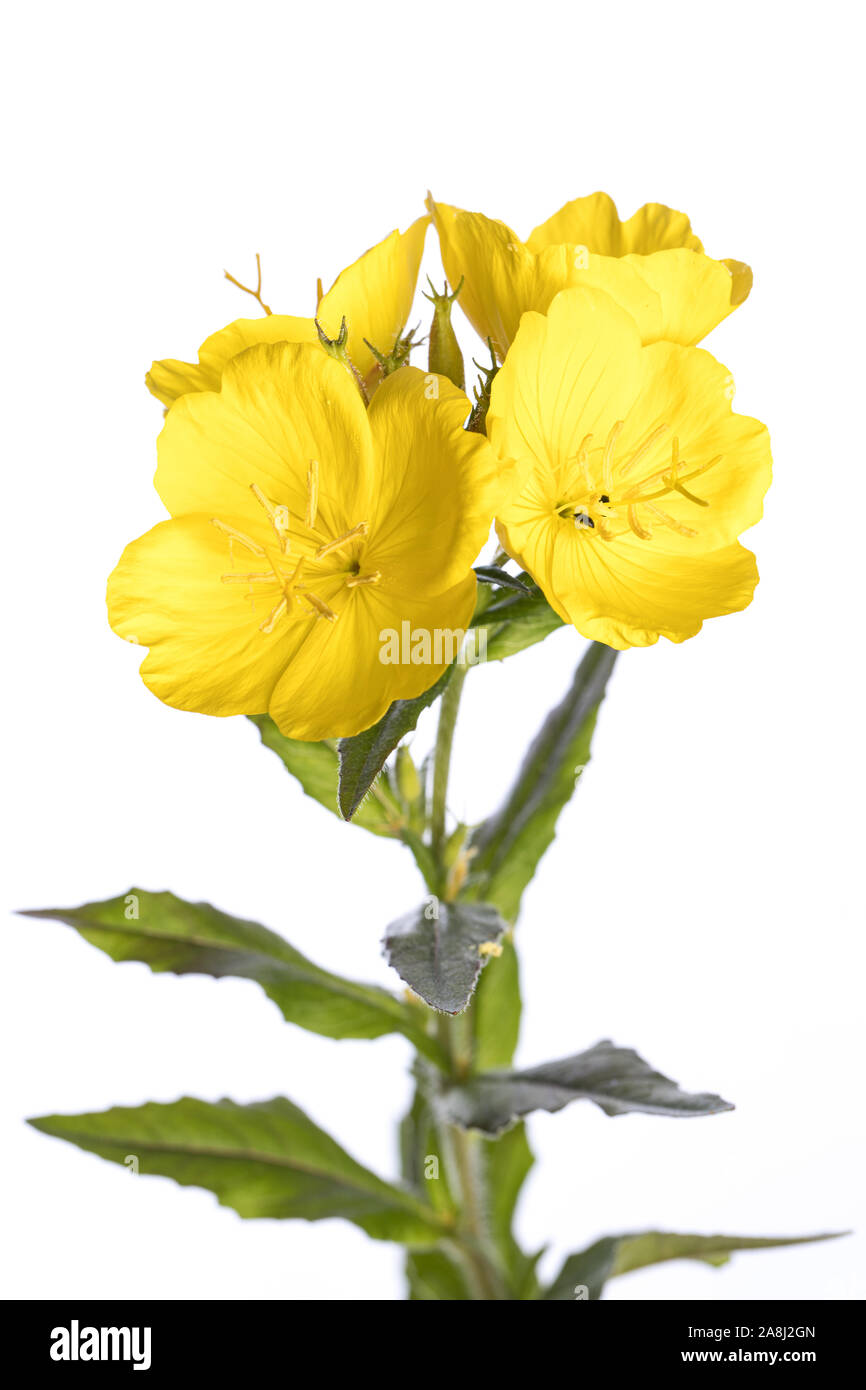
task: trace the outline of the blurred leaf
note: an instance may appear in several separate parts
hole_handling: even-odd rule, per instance
[[[420,714],[442,694],[453,673],[453,663],[428,690],[414,699],[395,701],[380,721],[371,728],[351,738],[339,740],[339,766],[338,803],[341,815],[347,820],[352,820],[357,814],[361,805],[388,757],[403,737],[415,728]]]
[[[468,1288],[458,1259],[452,1258],[444,1251],[434,1250],[415,1250],[407,1254],[406,1271],[410,1301],[472,1301],[472,1295]]]
[[[376,986],[361,984],[317,967],[281,937],[261,925],[233,917],[206,903],[190,904],[167,892],[153,893],[133,887],[126,895],[77,907],[32,910],[21,915],[61,921],[75,928],[83,938],[117,961],[145,962],[153,971],[243,978],[255,981],[277,1005],[288,1022],[331,1038],[374,1038],[399,1031],[435,1061],[441,1055],[438,1045],[427,1035],[421,1010]]]
[[[119,1164],[134,1156],[139,1174],[166,1176],[181,1184],[207,1188],[242,1217],[322,1219],[341,1217],[353,1222],[372,1237],[426,1246],[442,1238],[443,1230],[434,1213],[411,1193],[385,1182],[354,1160],[293,1103],[282,1097],[243,1106],[226,1099],[213,1103],[185,1097],[170,1104],[151,1103],[93,1114],[45,1116],[28,1122],[37,1129]]]
[[[670,1260],[690,1259],[716,1266],[725,1265],[732,1254],[739,1251],[769,1249],[806,1244],[838,1238],[843,1232],[797,1237],[754,1237],[685,1235],[651,1231],[603,1238],[584,1250],[568,1257],[555,1280],[542,1296],[546,1300],[574,1300],[577,1286],[587,1287],[589,1300],[599,1299],[606,1281],[634,1270]]]
[[[431,897],[427,902],[389,925],[384,938],[386,958],[411,989],[433,1008],[445,1013],[456,1014],[466,1008],[486,958],[478,949],[486,943],[497,943],[507,925],[489,904],[447,902]]]
[[[478,827],[472,835],[471,847],[476,851],[467,896],[493,903],[509,922],[516,921],[523,892],[533,876],[539,862],[554,837],[557,818],[574,791],[577,778],[589,760],[592,735],[599,706],[618,653],[600,643],[592,643],[578,667],[571,688],[559,705],[550,712],[528,751],[516,779],[501,808]]]
[[[512,1230],[515,1209],[524,1182],[534,1162],[524,1125],[520,1122],[497,1139],[483,1139],[481,1150],[481,1160],[485,1167],[486,1190],[490,1195],[488,1218],[491,1234],[505,1269],[514,1297],[521,1299],[534,1297],[534,1269],[538,1256],[528,1256],[517,1243]]]
[[[511,1064],[518,1041],[521,1013],[521,1002],[518,957],[510,931],[501,940],[502,954],[498,957],[492,957],[479,978],[473,999],[470,1017],[473,1031],[473,1070],[481,1072],[508,1068]]]
[[[653,1069],[632,1049],[620,1048],[606,1039],[583,1053],[518,1072],[493,1072],[477,1075],[458,1085],[451,1085],[444,1096],[444,1110],[450,1122],[494,1134],[506,1128],[518,1118],[540,1108],[554,1113],[575,1100],[590,1099],[611,1116],[632,1112],[677,1117],[702,1116],[733,1109],[731,1105],[714,1094],[683,1092],[676,1083]]]
[[[287,769],[300,783],[305,793],[338,817],[337,791],[339,771],[339,759],[337,745],[335,741],[311,742],[291,739],[281,734],[273,720],[267,714],[249,717],[259,730],[262,743],[279,757]],[[359,806],[352,822],[378,835],[394,837],[399,834],[400,812],[384,779],[373,787],[373,794]]]

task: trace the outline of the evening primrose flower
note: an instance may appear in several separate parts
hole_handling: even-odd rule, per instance
[[[654,644],[662,635],[677,643],[697,633],[705,619],[746,608],[758,579],[754,555],[737,542],[738,534],[759,520],[772,469],[768,433],[759,421],[732,413],[732,377],[704,350],[664,342],[643,347],[635,321],[608,296],[596,290],[571,289],[555,297],[547,316],[527,313],[493,386],[486,428],[496,452],[515,461],[522,484],[497,514],[501,544],[534,577],[558,615],[586,636],[618,649]]]
[[[172,516],[126,548],[108,584],[109,619],[117,634],[150,648],[140,672],[149,689],[172,707],[218,715],[269,712],[286,736],[309,740],[352,735],[376,723],[394,699],[416,697],[435,682],[450,658],[435,640],[436,631],[458,632],[469,627],[477,585],[471,566],[487,537],[502,487],[502,473],[487,441],[462,429],[470,403],[452,384],[406,365],[383,382],[367,411],[349,372],[314,345],[284,343],[251,347],[226,365],[219,392],[188,393],[169,410],[158,444],[157,490]],[[381,658],[381,633],[400,629],[404,621],[427,636],[428,663],[387,664]]]
[[[404,234],[396,230],[340,273],[330,290],[319,297],[315,319],[270,313],[259,319],[239,319],[207,338],[200,348],[198,364],[169,359],[154,362],[145,380],[149,390],[167,407],[186,392],[217,391],[227,363],[246,348],[260,343],[291,342],[317,343],[316,318],[327,336],[337,340],[344,317],[348,328],[347,350],[353,365],[369,392],[374,389],[381,375],[381,367],[369,344],[387,357],[402,336],[412,305],[429,217],[421,217]]]
[[[428,206],[438,230],[443,265],[452,286],[464,281],[458,302],[479,334],[491,341],[501,362],[515,336],[524,311],[546,312],[556,294],[565,288],[583,286],[604,290],[634,317],[645,343],[666,340],[692,346],[699,341],[749,295],[752,279],[750,268],[737,261],[716,261],[706,256],[685,215],[659,204],[647,204],[622,223],[611,198],[600,193],[571,202],[534,230],[525,243],[505,223],[436,202],[428,194]]]

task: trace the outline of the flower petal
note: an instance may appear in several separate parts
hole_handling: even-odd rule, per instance
[[[344,315],[349,329],[348,349],[353,364],[365,379],[378,372],[377,362],[364,340],[374,345],[384,356],[388,354],[402,335],[413,303],[426,234],[430,219],[425,216],[416,220],[404,234],[396,230],[340,273],[330,290],[324,295],[318,307],[317,319],[329,337],[336,338]]]
[[[703,246],[691,230],[689,217],[661,204],[651,203],[643,206],[625,222],[621,221],[614,202],[606,193],[596,193],[570,202],[534,230],[526,243],[532,251],[540,251],[547,247],[565,243],[584,246],[591,252],[613,257],[634,253],[646,254],[671,247],[686,247],[700,252]]]
[[[751,287],[751,270],[741,263],[717,261],[693,251],[673,249],[647,255],[626,256],[624,263],[630,265],[656,294],[662,310],[661,321],[653,338],[644,337],[644,342],[661,339],[689,346],[697,343],[725,318],[746,298]]]
[[[600,436],[595,443],[602,443],[614,423],[627,415],[640,389],[642,374],[640,337],[635,321],[608,296],[594,289],[569,289],[555,298],[546,317],[536,314],[526,315],[505,363],[494,379],[487,425],[490,442],[501,457],[515,459],[522,477],[535,469],[553,498],[587,435]],[[507,519],[516,499],[500,507],[500,517]]]
[[[250,490],[255,483],[273,503],[287,506],[292,517],[305,516],[311,460],[319,463],[318,505],[324,531],[334,537],[363,520],[375,485],[370,430],[364,405],[349,372],[317,347],[283,343],[253,347],[233,359],[225,370],[220,391],[184,395],[169,412],[158,442],[157,491],[172,515],[203,511],[221,517],[233,515],[258,528],[266,516]]]
[[[403,622],[409,622],[412,633],[429,632],[431,656],[436,653],[435,634],[464,632],[472,617],[476,594],[476,579],[471,572],[451,589],[431,599],[396,598],[378,585],[358,588],[336,624],[321,622],[311,628],[273,692],[269,712],[285,736],[306,740],[351,736],[377,723],[394,700],[416,698],[439,678],[449,661],[395,664],[382,660],[388,633],[400,633]]]
[[[145,685],[163,701],[177,708],[218,715],[264,712],[299,633],[286,627],[266,636],[258,626],[268,616],[268,601],[251,604],[246,584],[222,582],[222,576],[232,570],[225,539],[204,515],[191,515],[162,522],[126,548],[108,583],[108,618],[114,630],[128,641],[151,648],[140,670]]]
[[[145,380],[150,392],[168,407],[179,397],[189,392],[218,391],[224,369],[230,360],[245,349],[260,343],[291,342],[317,342],[314,320],[274,314],[258,319],[239,319],[206,339],[199,349],[199,362],[195,364],[169,359],[154,362]]]
[[[471,408],[467,397],[446,379],[406,366],[387,378],[375,394],[368,412],[377,458],[383,461],[370,523],[370,538],[365,556],[365,568],[381,571],[383,589],[410,594],[438,594],[462,580],[488,538],[495,510],[511,485],[510,468],[497,460],[486,438],[462,428]]]
[[[593,541],[563,527],[554,549],[550,586],[568,619],[583,635],[618,649],[655,644],[661,635],[678,644],[699,632],[704,619],[746,609],[759,579],[754,554],[739,544],[691,555],[670,553],[630,535],[607,544]]]

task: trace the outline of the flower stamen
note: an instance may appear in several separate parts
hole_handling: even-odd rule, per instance
[[[315,553],[315,558],[320,559],[345,545],[352,540],[367,533],[369,528],[367,521],[360,523],[338,537],[319,546]]]

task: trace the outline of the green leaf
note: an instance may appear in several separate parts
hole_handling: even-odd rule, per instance
[[[546,1300],[574,1300],[577,1287],[587,1288],[589,1300],[599,1299],[607,1280],[653,1264],[680,1259],[697,1260],[717,1267],[726,1264],[733,1252],[777,1248],[835,1239],[847,1232],[839,1232],[797,1237],[759,1237],[682,1235],[652,1231],[603,1238],[584,1250],[568,1257],[556,1278],[542,1296]]]
[[[487,957],[478,950],[486,943],[496,943],[508,926],[489,904],[447,902],[431,897],[427,902],[394,922],[387,928],[384,940],[386,958],[411,989],[433,1008],[445,1013],[455,1014],[465,1010]]]
[[[134,1156],[139,1174],[166,1176],[183,1185],[203,1187],[215,1193],[221,1205],[232,1207],[241,1217],[318,1220],[342,1216],[375,1238],[428,1246],[442,1238],[443,1228],[435,1213],[410,1192],[386,1182],[356,1162],[298,1107],[284,1097],[242,1106],[226,1098],[215,1103],[185,1097],[170,1104],[151,1103],[92,1114],[47,1116],[28,1121],[37,1129],[119,1164]]]
[[[441,695],[453,672],[453,663],[428,690],[414,699],[395,701],[380,721],[371,728],[353,737],[341,739],[339,743],[339,765],[338,804],[341,815],[348,821],[354,818],[388,757],[403,737],[415,728],[421,713]]]
[[[481,1072],[508,1068],[511,1064],[518,1041],[521,1013],[521,1001],[518,958],[511,931],[501,941],[502,955],[489,960],[477,983],[470,1016],[473,1032],[473,1070]]]
[[[576,780],[589,760],[592,735],[599,706],[618,653],[600,643],[593,643],[578,666],[571,688],[560,704],[550,712],[528,751],[516,779],[501,808],[475,830],[470,845],[476,850],[467,896],[493,903],[508,921],[516,921],[524,889],[531,880],[539,862],[554,837],[557,818],[575,789]]]
[[[300,783],[305,793],[338,817],[337,791],[339,771],[339,757],[336,741],[310,742],[286,738],[268,715],[249,716],[259,731],[263,745],[279,757],[287,769]],[[400,812],[384,778],[371,787],[372,795],[358,807],[353,823],[378,835],[396,837],[400,834]]]
[[[533,589],[525,580],[510,573],[496,566],[475,566],[475,573],[479,581],[502,589],[515,591],[519,594],[527,596],[539,591]]]
[[[76,929],[84,939],[107,953],[114,961],[142,961],[155,972],[239,977],[255,981],[277,1005],[288,1022],[332,1038],[374,1038],[399,1031],[435,1061],[440,1059],[440,1047],[427,1035],[421,1010],[379,987],[361,984],[318,967],[275,933],[254,922],[237,919],[206,903],[190,904],[167,892],[153,893],[133,887],[126,895],[77,907],[32,910],[21,915],[58,920]]]
[[[519,1299],[534,1298],[537,1287],[534,1270],[539,1255],[529,1256],[521,1249],[512,1232],[514,1214],[521,1189],[534,1161],[523,1124],[519,1123],[497,1139],[483,1139],[481,1147],[481,1159],[485,1172],[485,1189],[491,1196],[487,1215],[492,1238],[498,1251],[514,1297]]]
[[[406,1272],[410,1301],[471,1301],[473,1296],[468,1287],[458,1259],[450,1257],[446,1252],[437,1250],[424,1250],[409,1252],[406,1262]]]
[[[517,653],[543,640],[552,632],[563,625],[563,621],[550,606],[546,598],[527,573],[516,576],[508,576],[513,582],[511,586],[522,585],[525,592],[499,595],[473,619],[473,626],[487,628],[486,657],[487,661],[500,660]]]
[[[683,1092],[676,1083],[653,1069],[634,1050],[618,1047],[606,1039],[583,1053],[518,1072],[490,1072],[449,1087],[442,1100],[448,1120],[461,1126],[496,1134],[522,1116],[540,1108],[554,1113],[575,1100],[590,1099],[611,1116],[632,1112],[674,1117],[704,1116],[734,1108],[715,1094]]]

